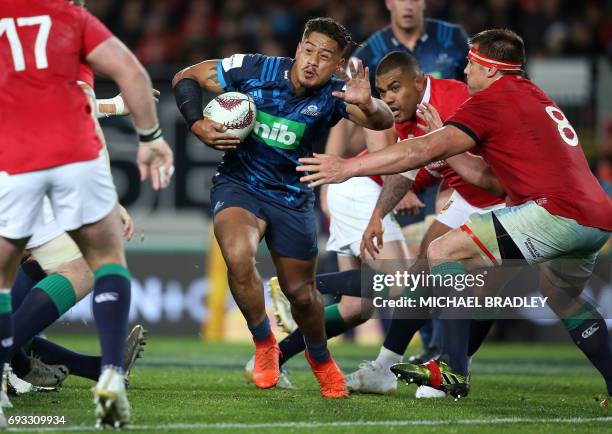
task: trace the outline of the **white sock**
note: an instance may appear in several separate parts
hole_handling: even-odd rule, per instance
[[[375,362],[379,363],[386,371],[392,365],[397,363],[401,363],[403,359],[403,355],[398,354],[382,346]]]

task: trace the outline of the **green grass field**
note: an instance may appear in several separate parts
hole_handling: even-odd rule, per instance
[[[293,391],[272,390],[262,391],[244,382],[243,367],[251,352],[250,345],[222,344],[205,344],[196,339],[164,338],[152,336],[149,340],[143,359],[139,360],[131,378],[130,397],[133,409],[133,419],[128,431],[143,432],[255,432],[278,433],[316,431],[326,433],[437,432],[470,433],[498,432],[511,433],[612,432],[612,414],[594,401],[594,396],[605,391],[603,380],[574,347],[567,345],[533,345],[485,344],[472,366],[472,394],[457,402],[451,399],[422,401],[414,398],[415,387],[401,384],[396,396],[353,395],[349,400],[325,400],[319,396],[318,388],[303,356],[299,356],[287,366],[298,389]],[[65,415],[66,424],[58,427],[11,426],[11,430],[22,432],[45,431],[80,432],[93,430],[93,407],[90,389],[94,383],[75,377],[69,377],[60,392],[24,396],[13,399],[14,408],[6,411],[7,415]],[[362,360],[376,356],[377,348],[338,343],[331,350],[345,373],[354,370]],[[98,347],[95,337],[51,337],[75,349],[96,353]]]

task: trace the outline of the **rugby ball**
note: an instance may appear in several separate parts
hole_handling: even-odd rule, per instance
[[[253,99],[247,95],[237,92],[227,92],[214,97],[204,108],[203,115],[207,118],[227,126],[227,133],[233,134],[238,136],[242,142],[251,132],[255,126],[257,109]]]

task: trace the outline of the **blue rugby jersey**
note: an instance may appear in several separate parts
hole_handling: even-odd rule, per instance
[[[218,176],[222,175],[268,197],[276,203],[294,209],[303,210],[312,209],[314,198],[312,190],[299,181],[301,174],[295,170],[300,158],[311,154],[314,141],[326,135],[329,129],[343,117],[348,117],[345,102],[331,95],[333,91],[344,88],[344,81],[333,78],[321,88],[296,94],[290,79],[290,71],[295,59],[283,57],[273,57],[257,54],[236,54],[217,62],[218,79],[224,90],[242,92],[252,97],[257,107],[256,125],[252,133],[234,150],[226,152],[218,168]]]
[[[414,51],[410,50],[396,39],[390,26],[385,27],[368,38],[362,47],[358,48],[351,56],[362,60],[365,66],[369,66],[371,83],[374,95],[379,95],[375,88],[375,76],[376,66],[385,55],[393,51],[400,51],[407,52],[415,57],[424,73],[430,74],[437,78],[454,79],[463,81],[464,77],[463,71],[466,65],[466,57],[469,50],[467,34],[460,26],[440,20],[425,18],[425,31],[423,35],[416,43]]]

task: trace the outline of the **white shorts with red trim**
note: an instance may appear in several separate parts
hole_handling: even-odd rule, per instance
[[[549,213],[546,209],[532,201],[527,203],[484,214],[473,214],[461,229],[475,242],[483,259],[490,265],[501,265],[503,261],[492,217],[493,213],[503,228],[514,242],[528,264],[539,264],[542,271],[556,287],[581,289],[592,274],[598,252],[608,239],[611,232],[581,225],[574,220]]]
[[[330,227],[330,236],[326,247],[326,251],[334,251],[342,255],[359,257],[359,249],[362,236],[368,224],[382,188],[375,182],[367,177],[357,177],[340,184],[329,184],[327,195],[327,201],[331,216]],[[387,215],[383,220],[383,226],[384,230],[383,241],[388,242],[400,240],[404,242],[404,237],[399,226],[391,216]]]

